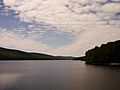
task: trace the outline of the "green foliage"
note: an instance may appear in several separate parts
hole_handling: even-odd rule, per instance
[[[87,65],[88,64],[100,64],[115,63],[120,63],[120,40],[113,42],[108,42],[107,44],[103,44],[99,47],[96,47],[92,49],[87,51],[85,54],[86,55],[84,59],[85,59]]]

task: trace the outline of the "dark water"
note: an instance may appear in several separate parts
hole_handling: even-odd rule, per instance
[[[116,67],[107,67],[99,66],[85,65],[84,62],[78,61],[17,61],[19,62],[15,61],[10,62],[6,61],[1,61],[0,64],[0,90],[120,90],[120,68]]]

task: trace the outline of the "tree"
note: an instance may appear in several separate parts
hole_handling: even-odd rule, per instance
[[[96,46],[96,47],[92,49],[87,51],[85,54],[84,60],[86,61],[86,64],[101,64],[116,63],[120,63],[120,40],[118,40],[114,42],[108,42],[107,44],[103,44],[99,47]]]

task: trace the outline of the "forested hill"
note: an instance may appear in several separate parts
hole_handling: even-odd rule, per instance
[[[85,61],[87,65],[88,64],[100,64],[104,65],[111,64],[120,64],[120,40],[118,40],[114,42],[108,42],[107,44],[103,44],[99,47],[96,46],[96,47],[90,50],[89,50],[86,52],[84,57],[75,58],[77,59],[81,59]]]
[[[0,47],[0,60],[70,60],[74,58],[72,57],[68,57],[58,56],[54,56],[45,54],[37,53],[30,53],[17,50],[9,49],[7,49]]]

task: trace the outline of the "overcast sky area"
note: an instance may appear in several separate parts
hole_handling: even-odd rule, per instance
[[[87,50],[108,42],[113,41],[120,40],[120,0],[0,0],[0,47],[10,48],[15,49],[26,51],[44,53],[54,55],[66,55],[79,56],[84,55]]]

